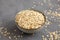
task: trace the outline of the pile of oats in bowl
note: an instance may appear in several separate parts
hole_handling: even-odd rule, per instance
[[[28,29],[35,29],[39,28],[44,24],[45,20],[45,19],[44,15],[40,12],[39,12],[32,10],[22,10],[24,11],[20,11],[16,16],[16,20],[15,20],[21,28]]]

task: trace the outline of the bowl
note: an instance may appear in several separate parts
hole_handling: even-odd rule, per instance
[[[35,29],[26,29],[19,26],[18,23],[19,21],[18,22],[19,19],[19,14],[18,16],[19,12],[16,14],[15,19],[16,24],[19,30],[20,30],[26,33],[32,33],[40,31],[41,27],[42,29],[44,24],[45,24],[46,18],[44,14],[40,11],[31,9],[27,9],[30,10],[31,10],[41,13],[44,17],[44,23],[41,25],[42,26]],[[18,20],[16,20],[17,18]],[[20,12],[21,12],[21,11],[20,10]]]

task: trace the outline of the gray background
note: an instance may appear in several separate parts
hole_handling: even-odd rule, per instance
[[[14,33],[14,35],[21,35],[22,32],[18,29],[14,21],[15,20],[15,16],[17,13],[18,12],[22,10],[32,8],[34,4],[32,3],[35,1],[36,3],[35,2],[36,6],[34,9],[37,10],[42,11],[45,15],[46,16],[48,17],[48,20],[54,23],[50,25],[49,26],[47,29],[51,31],[59,30],[60,31],[59,28],[60,30],[60,27],[57,25],[60,24],[60,21],[59,23],[60,20],[54,20],[54,19],[58,18],[56,17],[53,19],[49,19],[51,16],[52,15],[46,15],[48,14],[43,11],[47,10],[48,11],[49,10],[56,11],[56,9],[60,7],[60,0],[58,3],[58,0],[49,0],[51,1],[47,0],[45,4],[44,1],[45,0],[4,0],[0,0],[0,27],[2,27],[7,28],[10,33]],[[45,30],[46,29],[45,27],[43,28],[38,32],[33,34],[35,35],[33,35],[23,34],[23,37],[22,38],[18,38],[18,40],[42,40],[42,37],[40,36],[48,34]],[[11,34],[12,39],[7,38],[9,37],[4,37],[1,33],[0,35],[1,36],[0,40],[15,40],[12,36]],[[40,5],[39,2],[42,2],[43,4],[43,6]],[[50,2],[53,6],[48,6],[49,4]],[[16,32],[12,31],[15,29],[18,31]],[[60,10],[57,10],[58,13],[60,13]],[[52,7],[52,9],[50,8]],[[44,24],[44,26],[45,26],[45,25]]]

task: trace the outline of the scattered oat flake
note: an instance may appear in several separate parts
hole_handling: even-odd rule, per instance
[[[36,5],[33,5],[33,7],[36,7]]]
[[[43,3],[40,4],[43,6]]]
[[[58,25],[59,27],[60,25],[60,24]]]
[[[49,32],[46,28],[45,30],[50,34],[45,36],[48,36],[46,37],[43,35],[42,34],[42,39],[45,40],[45,38],[50,37],[48,39],[49,40],[56,40],[60,39],[60,35],[59,31],[55,30],[57,31],[51,32]],[[58,35],[58,33],[59,33],[59,34]],[[50,35],[51,36],[49,36],[49,35]],[[47,39],[46,39],[46,40],[47,40]]]
[[[29,7],[28,9],[30,9]]]
[[[49,12],[47,12],[47,15],[52,14]]]
[[[13,37],[16,38],[16,36]]]
[[[46,26],[45,26],[46,28],[48,27]]]
[[[48,37],[49,37],[49,35],[45,35]]]
[[[59,8],[56,10],[60,10],[60,6]]]
[[[44,2],[45,4],[47,0],[44,0]]]
[[[33,1],[33,5],[34,4],[37,2]]]
[[[1,32],[4,27],[0,27],[0,32]]]
[[[5,36],[7,36],[7,34],[2,34]]]
[[[44,10],[44,13],[48,12],[46,11],[48,10]]]
[[[20,37],[22,38],[24,36],[21,35]]]
[[[3,34],[3,32],[0,33]]]
[[[40,5],[40,2],[39,3]]]
[[[16,36],[19,37],[20,37],[20,35]]]
[[[7,30],[7,28],[4,28],[4,30]]]
[[[49,25],[53,23],[49,21],[44,24]]]
[[[51,3],[48,4],[50,8],[52,5]]]
[[[60,0],[56,0],[59,1],[60,1]]]
[[[43,34],[42,36],[42,40],[47,40],[47,39]]]
[[[7,32],[7,35],[11,33],[9,32]]]
[[[50,7],[50,9],[53,9],[53,7]]]
[[[60,17],[60,14],[56,12],[51,14],[54,16]]]
[[[51,12],[53,11],[49,9],[48,11]]]
[[[47,40],[47,38],[44,38],[44,40]]]
[[[44,37],[44,35],[41,36]]]
[[[0,37],[1,39],[1,35]]]
[[[48,18],[46,15],[46,20]]]
[[[14,38],[17,40],[19,38]]]
[[[14,31],[16,32],[18,30],[15,29]]]
[[[54,18],[54,16],[51,16],[51,18]]]
[[[34,8],[33,6],[32,8]]]
[[[4,31],[4,33],[7,33],[7,31]]]
[[[10,35],[9,38],[10,39],[11,39]]]
[[[48,0],[49,2],[51,1],[49,0]]]

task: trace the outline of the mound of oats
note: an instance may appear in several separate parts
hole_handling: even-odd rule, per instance
[[[15,20],[21,28],[28,29],[36,29],[40,27],[42,27],[43,23],[44,25],[45,19],[45,18],[43,14],[39,12],[32,10],[22,10],[24,11],[19,11],[21,12],[17,13],[16,18],[16,20]]]

